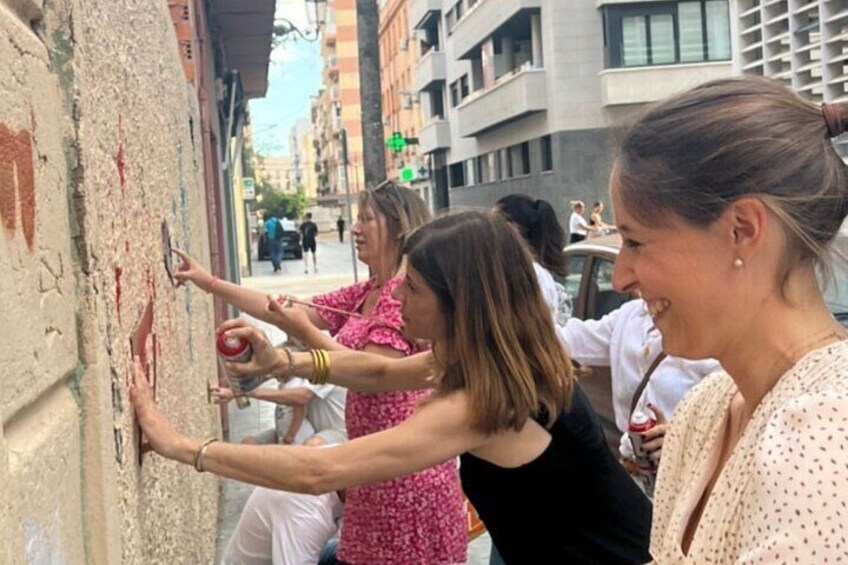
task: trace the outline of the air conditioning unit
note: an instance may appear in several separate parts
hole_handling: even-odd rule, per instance
[[[408,51],[409,47],[409,38],[405,38],[400,41],[399,46],[399,50],[402,51]]]
[[[403,96],[402,107],[404,109],[412,109],[413,105],[413,100],[412,96],[405,96],[404,98]]]

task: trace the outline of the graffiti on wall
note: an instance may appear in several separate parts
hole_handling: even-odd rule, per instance
[[[32,137],[29,131],[25,130],[14,132],[4,125],[0,123],[0,218],[7,235],[12,238],[18,229],[18,212],[20,208],[20,225],[28,250],[33,251],[35,232],[35,190],[34,167],[32,153]]]

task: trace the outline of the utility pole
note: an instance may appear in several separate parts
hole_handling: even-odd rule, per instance
[[[340,138],[342,145],[344,172],[344,182],[346,197],[346,204],[349,230],[353,227],[352,204],[352,197],[350,192],[349,173],[349,163],[347,134],[346,129],[342,128],[340,134]],[[354,276],[354,282],[358,284],[358,274],[357,259],[352,231],[349,236],[349,242],[351,253]]]
[[[377,0],[356,0],[359,64],[361,115],[362,128],[364,181],[366,189],[372,189],[386,179],[384,136],[383,134],[379,47],[379,10]]]

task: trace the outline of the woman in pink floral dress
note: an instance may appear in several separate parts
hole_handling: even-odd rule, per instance
[[[393,357],[407,356],[422,350],[422,346],[403,336],[400,304],[391,294],[404,277],[398,274],[401,260],[399,252],[407,233],[429,218],[424,202],[410,190],[389,184],[362,195],[359,218],[351,230],[359,259],[369,266],[373,275],[369,280],[312,298],[313,303],[364,314],[368,319],[349,318],[318,309],[290,308],[286,317],[274,321],[283,329],[313,347],[329,349],[349,349],[378,353]],[[451,461],[432,468],[382,483],[352,488],[347,491],[338,558],[352,565],[425,565],[463,563],[466,559],[467,533],[462,494],[455,462]],[[430,390],[374,393],[347,391],[346,424],[350,440],[399,425],[410,416],[419,402],[429,395]],[[332,338],[323,331],[328,329]]]

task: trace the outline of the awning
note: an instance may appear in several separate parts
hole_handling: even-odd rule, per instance
[[[214,0],[212,4],[211,17],[215,26],[221,35],[220,40],[223,45],[227,65],[229,70],[238,70],[246,98],[260,98],[265,96],[268,85],[268,74],[276,0]]]

